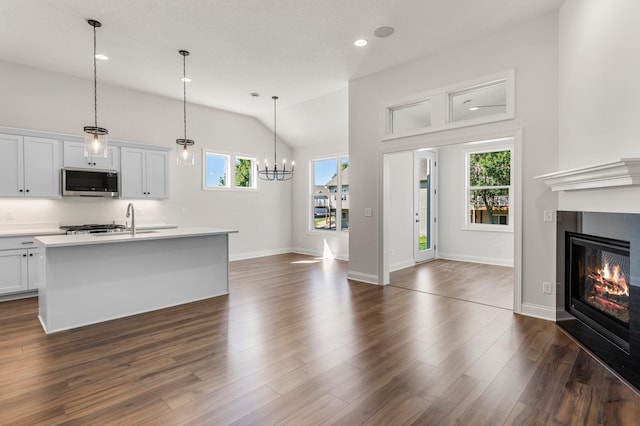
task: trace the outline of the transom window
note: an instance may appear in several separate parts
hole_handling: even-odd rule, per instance
[[[319,231],[347,231],[349,227],[349,186],[348,173],[349,161],[348,157],[336,157],[327,159],[315,160],[310,161],[311,179],[311,229]]]

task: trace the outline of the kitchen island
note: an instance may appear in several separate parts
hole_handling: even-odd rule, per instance
[[[180,228],[155,231],[143,231],[133,235],[127,233],[41,236],[34,239],[40,250],[39,318],[46,333],[56,332],[221,295],[228,294],[228,235],[237,231],[213,228]]]

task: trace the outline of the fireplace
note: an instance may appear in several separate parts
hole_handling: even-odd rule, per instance
[[[629,290],[630,268],[630,242],[568,232],[566,234],[567,241],[565,246],[568,251],[565,257],[567,276],[567,311],[583,321],[626,352],[629,353]]]
[[[559,211],[557,218],[557,260],[556,265],[558,289],[557,300],[557,324],[566,331],[636,388],[640,390],[640,214],[593,212],[579,212]]]

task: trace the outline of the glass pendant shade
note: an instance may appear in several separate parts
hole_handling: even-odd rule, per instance
[[[84,126],[84,156],[87,157],[91,156],[96,157],[102,157],[107,158],[108,152],[107,148],[108,146],[108,133],[107,129],[91,126]]]
[[[177,165],[181,166],[183,165],[187,166],[191,166],[195,165],[195,159],[194,150],[193,146],[195,142],[193,140],[183,139],[176,139],[176,153]]]

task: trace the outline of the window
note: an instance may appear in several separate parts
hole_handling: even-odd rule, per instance
[[[334,231],[347,231],[349,227],[349,187],[348,174],[349,160],[347,156],[311,161],[311,181],[312,185],[311,220],[313,230]]]
[[[411,136],[507,120],[515,118],[515,73],[512,68],[447,86],[434,89],[387,102],[383,105],[384,121],[382,141],[392,141]]]
[[[255,159],[236,156],[235,165],[235,184],[236,188],[256,188],[255,177]]]
[[[467,226],[474,227],[494,228],[501,226],[510,227],[512,222],[511,218],[510,203],[512,188],[511,157],[511,149],[496,150],[479,152],[470,152],[466,154],[467,188],[466,202],[467,208]]]
[[[243,189],[256,189],[255,169],[256,165],[256,159],[238,155],[216,153],[204,150],[204,189],[228,189],[232,188]]]
[[[218,154],[210,152],[205,152],[205,188],[221,188],[219,187],[228,188],[229,186],[228,174],[229,168],[229,155]]]
[[[418,129],[428,127],[431,125],[431,104],[430,100],[426,100],[412,104],[395,107],[389,108],[391,128],[391,133],[399,133],[405,131]]]
[[[449,94],[450,116],[450,121],[455,122],[506,113],[507,93],[506,80],[498,81],[469,88]]]

